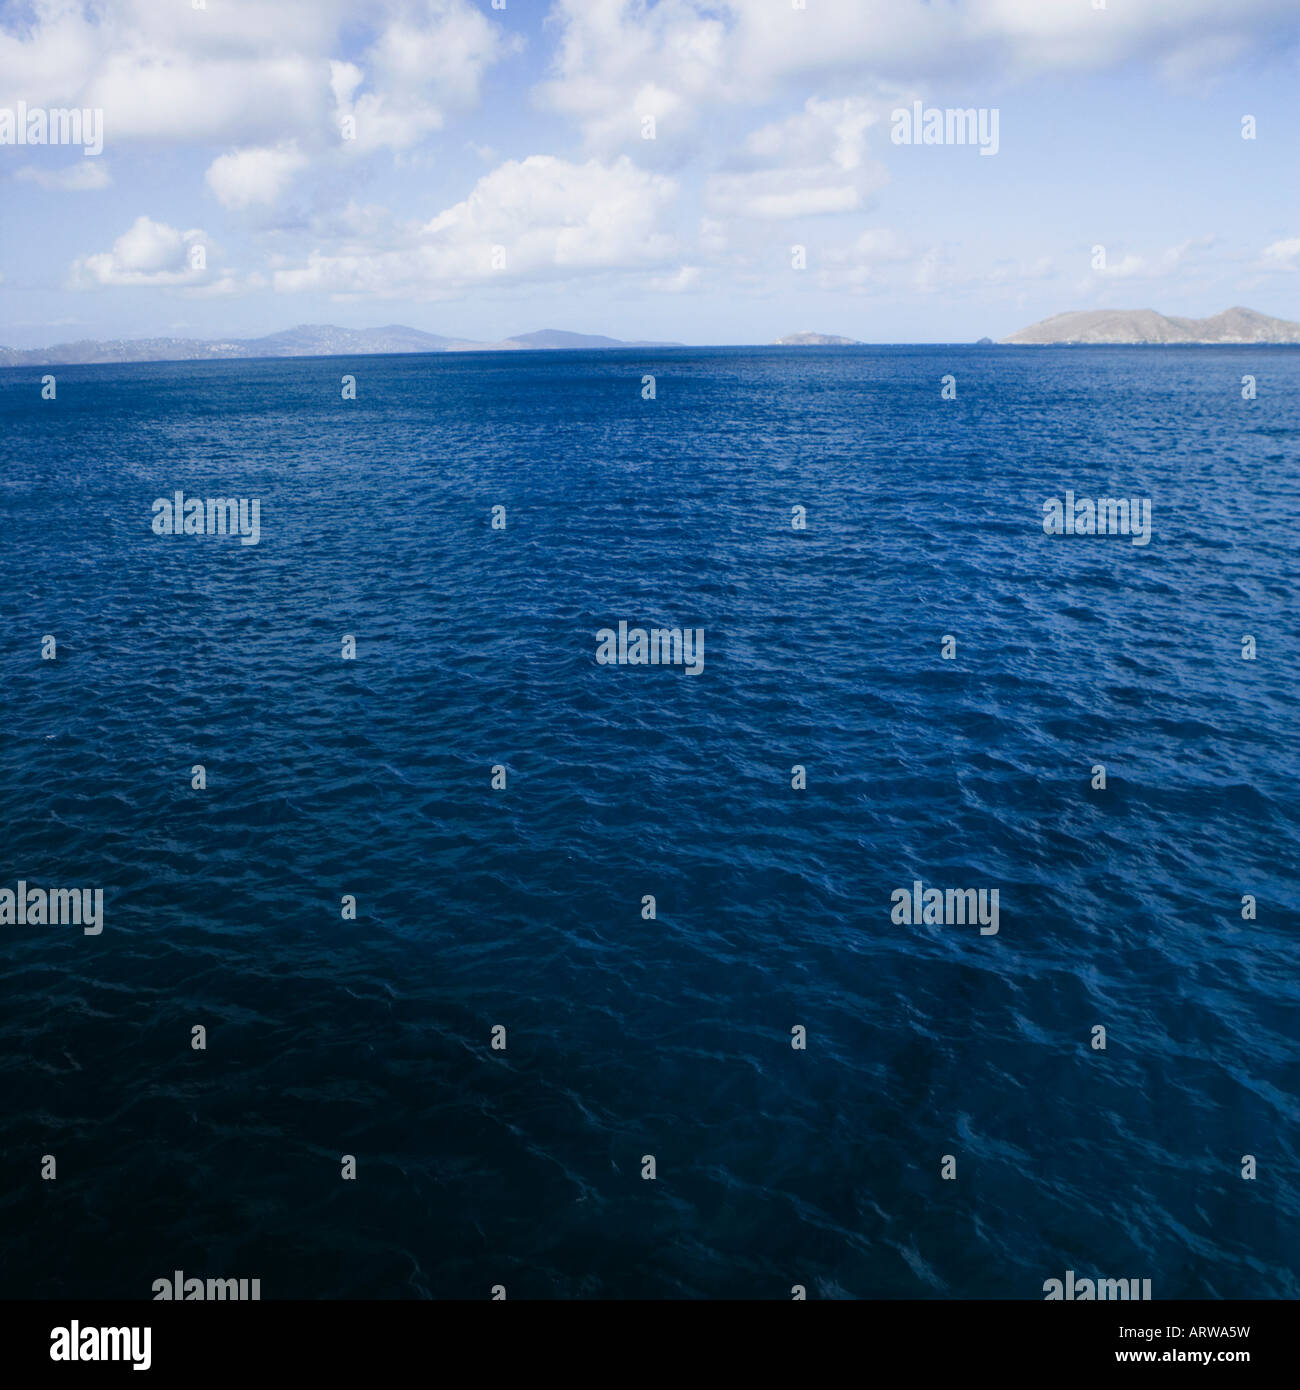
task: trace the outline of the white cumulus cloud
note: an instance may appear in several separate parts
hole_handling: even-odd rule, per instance
[[[469,0],[375,0],[362,7],[333,0],[215,0],[198,10],[184,0],[35,0],[0,12],[0,105],[73,106],[103,109],[106,141],[229,142],[245,147],[272,147],[294,138],[306,152],[338,144],[340,115],[356,115],[358,149],[410,144],[443,124],[447,112],[475,104],[486,69],[519,46],[501,17]],[[349,105],[342,104],[331,64],[355,69]],[[359,52],[359,65],[344,61],[348,49]]]
[[[867,130],[879,119],[869,103],[856,97],[825,101],[813,97],[798,114],[760,128],[749,136],[741,158],[709,180],[705,196],[710,211],[717,215],[765,220],[857,211],[885,181],[885,170],[867,154]]]
[[[304,264],[277,269],[274,285],[281,292],[320,291],[343,295],[440,298],[462,292],[468,286],[492,281],[563,277],[581,272],[663,266],[676,254],[676,240],[664,225],[678,188],[672,179],[639,169],[626,156],[606,165],[595,160],[576,164],[553,156],[538,155],[506,163],[480,179],[468,196],[419,227],[404,229],[378,250],[372,243],[346,245],[334,251],[314,251]]]
[[[1300,236],[1276,241],[1265,248],[1261,254],[1262,267],[1269,270],[1294,271],[1300,268]]]
[[[206,177],[207,183],[223,206],[234,209],[242,209],[258,204],[273,204],[278,200],[296,173],[307,165],[308,161],[292,141],[276,147],[259,147],[240,150],[217,158],[207,170]]]
[[[181,231],[142,214],[115,242],[111,251],[89,255],[74,262],[70,279],[75,288],[135,286],[174,286],[200,284],[207,278],[206,269],[195,265],[191,256],[192,248],[205,245],[205,236],[201,230]]]
[[[803,10],[781,0],[555,0],[552,12],[561,34],[550,74],[536,89],[539,102],[579,123],[592,149],[611,151],[639,138],[641,116],[655,114],[661,140],[697,128],[710,108],[760,106],[796,86],[838,96],[875,85],[920,84],[933,96],[950,83],[994,82],[1057,72],[1115,69],[1133,61],[1150,61],[1171,77],[1199,76],[1245,55],[1294,42],[1295,0],[1116,0],[1102,11],[1081,0],[811,0]]]

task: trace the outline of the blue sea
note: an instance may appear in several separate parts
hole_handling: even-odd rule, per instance
[[[1150,1278],[1154,1299],[1300,1296],[1300,750],[1297,739],[1300,350],[1280,348],[914,348],[512,353],[20,369],[0,371],[0,887],[102,887],[103,931],[15,922],[0,928],[0,1295],[148,1298],[161,1277],[259,1277],[266,1298],[640,1298],[1039,1299],[1051,1278]],[[1043,503],[1066,495],[1151,499],[1152,539],[1044,534]],[[260,499],[260,539],[154,534],[152,505],[175,494]],[[599,664],[596,633],[619,625],[704,629],[703,669]],[[999,926],[892,921],[893,895],[914,885],[999,890]]]

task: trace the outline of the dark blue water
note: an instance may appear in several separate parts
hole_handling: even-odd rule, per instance
[[[1300,352],[1283,349],[930,349],[516,354],[66,368],[43,403],[36,371],[0,372],[0,885],[103,886],[103,935],[35,924],[0,927],[0,1294],[148,1296],[160,1276],[259,1276],[264,1297],[613,1297],[944,1297],[1039,1298],[1049,1277],[1151,1278],[1154,1298],[1297,1296],[1300,982],[1297,550]],[[151,504],[176,491],[261,499],[261,542],[153,535]],[[1045,536],[1041,503],[1065,492],[1152,499],[1153,541]],[[705,629],[704,672],[597,665],[596,630],[619,622]],[[1000,890],[1000,930],[891,922],[891,893],[914,882]]]

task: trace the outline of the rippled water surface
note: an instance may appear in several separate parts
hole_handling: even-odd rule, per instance
[[[269,1297],[602,1297],[931,1297],[1039,1298],[1048,1277],[1150,1277],[1155,1298],[1300,1295],[1296,1134],[1300,982],[1297,552],[1300,351],[1283,349],[916,349],[459,355],[57,368],[57,401],[41,402],[38,371],[0,371],[0,885],[103,886],[105,928],[0,926],[0,1294],[147,1297],[160,1276],[257,1276]],[[1153,542],[1045,536],[1041,503],[1065,492],[1152,498]],[[261,499],[261,542],[153,535],[151,502],[176,491]],[[704,673],[597,665],[596,630],[619,622],[705,629]],[[892,923],[890,893],[914,882],[1000,890],[1000,929]]]

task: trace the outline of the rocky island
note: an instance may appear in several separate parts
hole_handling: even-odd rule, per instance
[[[775,346],[854,346],[861,345],[858,341],[850,338],[806,331],[788,335],[776,341]]]
[[[1210,318],[1195,319],[1163,315],[1153,310],[1096,310],[1061,313],[1001,340],[1009,345],[1092,344],[1096,345],[1300,343],[1300,323],[1277,319],[1246,308],[1234,307]]]

